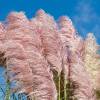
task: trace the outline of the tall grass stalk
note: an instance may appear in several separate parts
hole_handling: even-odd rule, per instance
[[[60,93],[61,93],[60,88],[61,88],[60,85],[61,80],[61,76],[59,74],[58,78],[59,76],[58,81],[58,100],[60,100],[60,96],[61,98]]]
[[[10,97],[10,82],[11,81],[7,80],[6,91],[5,96],[5,100],[11,100]]]
[[[67,98],[66,87],[66,83],[67,83],[65,75],[64,76],[64,100],[68,99]]]

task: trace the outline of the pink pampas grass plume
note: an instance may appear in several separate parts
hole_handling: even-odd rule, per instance
[[[72,82],[70,81],[74,82],[74,85],[75,83],[77,87],[74,91],[74,97],[75,97],[79,100],[95,100],[95,98],[93,88],[90,77],[89,77],[85,67],[81,56],[80,51],[78,48],[80,40],[76,35],[76,32],[73,26],[71,20],[66,17],[62,17],[59,24],[61,29],[61,37],[64,44],[65,42],[65,46],[67,46],[67,59],[68,59],[67,61],[68,72],[67,76],[70,82]]]

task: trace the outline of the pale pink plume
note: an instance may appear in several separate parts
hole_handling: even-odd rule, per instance
[[[6,36],[5,47],[6,53],[5,55],[8,59],[8,67],[10,70],[15,76],[10,79],[13,80],[17,80],[19,92],[24,92],[29,94],[32,98],[36,98],[36,100],[56,100],[57,97],[56,90],[53,80],[52,74],[50,71],[50,69],[46,59],[45,58],[42,53],[43,50],[41,40],[39,33],[36,33],[37,30],[34,30],[34,28],[32,28],[32,26],[30,22],[25,16],[23,13],[11,13],[8,18],[7,31]],[[11,64],[11,67],[9,67],[10,66]]]
[[[50,66],[51,70],[55,70],[59,73],[60,73],[62,69],[61,64],[62,66],[61,51],[62,47],[61,43],[62,44],[59,36],[59,32],[55,21],[54,21],[53,17],[47,14],[42,10],[38,10],[40,11],[37,11],[36,15],[36,19],[32,21],[32,22],[34,26],[34,22],[36,25],[37,35],[40,35],[41,43],[42,43],[43,53],[44,56],[47,60],[51,67]]]
[[[92,77],[93,86],[94,84],[94,89],[100,90],[98,89],[100,89],[100,85],[98,84],[100,84],[99,79],[100,81],[100,74],[99,76],[100,72],[99,74],[100,70],[100,60],[99,47],[98,49],[99,46],[96,41],[96,39],[94,35],[92,34],[94,33],[88,33],[87,38],[85,40],[85,52],[84,57],[85,67],[87,68],[88,74],[89,72],[91,79]]]
[[[80,45],[81,40],[82,42],[81,38],[80,38],[76,36],[76,32],[74,28],[70,19],[66,17],[62,17],[61,19],[60,17],[60,23],[59,23],[61,30],[60,28],[61,32],[61,37],[64,44],[67,48],[67,58],[65,59],[68,59],[67,62],[68,71],[67,76],[68,74],[67,78],[71,81],[72,81],[75,86],[75,83],[77,87],[74,91],[74,96],[79,100],[95,100],[94,92],[90,77],[89,76],[87,72],[82,59],[83,59],[81,55],[82,50],[81,50],[84,46],[82,44]],[[80,46],[82,47],[79,47]]]

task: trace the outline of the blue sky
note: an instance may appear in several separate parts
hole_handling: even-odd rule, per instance
[[[99,8],[100,4],[100,0],[0,0],[0,19],[1,21],[5,19],[9,12],[14,11],[24,11],[26,14],[28,18],[32,18],[37,10],[41,8],[43,9],[48,13],[49,13],[57,20],[61,15],[65,15],[69,16],[72,20],[78,32],[84,37],[85,37],[88,32],[93,32],[95,35],[97,39],[98,43],[100,43],[100,37],[99,33],[100,27],[100,6]]]

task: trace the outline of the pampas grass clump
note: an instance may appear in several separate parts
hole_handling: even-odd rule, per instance
[[[78,34],[71,21],[67,16],[63,16],[59,18],[58,22],[56,22],[52,16],[46,13],[41,9],[36,13],[35,17],[29,20],[27,18],[23,12],[11,12],[8,16],[5,22],[7,23],[0,23],[0,64],[5,67],[6,71],[5,75],[6,77],[7,85],[7,89],[5,95],[5,100],[10,100],[10,94],[18,93],[19,95],[19,100],[21,99],[21,94],[25,94],[27,99],[28,100],[99,100],[96,95],[96,94],[100,93],[95,91],[100,89],[99,80],[99,74],[100,70],[99,65],[99,60],[100,56],[98,52],[99,50],[99,46],[96,42],[95,38],[93,34],[89,33],[86,39],[84,39]],[[11,84],[15,84],[12,88]],[[14,100],[14,95],[13,98]]]

